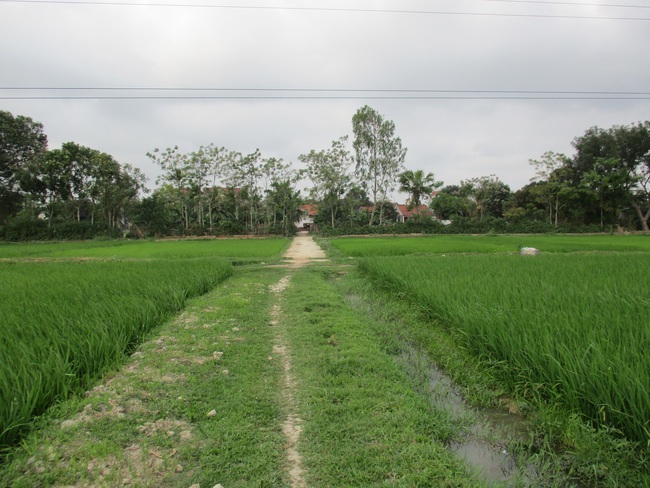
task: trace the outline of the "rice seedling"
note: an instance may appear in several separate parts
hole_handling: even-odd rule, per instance
[[[278,255],[289,245],[289,238],[266,238],[264,239],[195,239],[173,240],[138,240],[134,241],[120,240],[45,243],[6,243],[0,244],[0,258],[12,258],[33,257],[56,258],[83,257],[91,258],[168,259],[203,258],[207,257],[270,258]]]
[[[231,272],[231,266],[227,261],[218,259],[143,261],[0,262],[0,301],[2,313],[2,333],[0,337],[0,447],[5,447],[15,441],[20,433],[33,417],[43,412],[48,406],[82,389],[102,371],[124,358],[125,353],[136,344],[168,315],[181,309],[188,298],[204,293],[225,279]]]
[[[647,444],[650,440],[649,424],[650,416],[650,357],[647,353],[650,342],[650,300],[650,262],[644,254],[549,254],[527,259],[513,255],[465,255],[364,258],[359,260],[360,269],[376,283],[398,293],[426,312],[459,332],[466,347],[476,354],[482,354],[507,364],[502,373],[511,386],[529,395],[561,403],[596,425],[616,429],[632,440]]]
[[[520,248],[525,246],[537,248],[544,252],[616,251],[623,252],[650,252],[650,235],[500,235],[496,236],[446,235],[437,236],[358,238],[341,238],[328,240],[332,246],[347,255],[356,257],[371,256],[396,256],[418,254],[453,253],[490,253],[517,252]]]

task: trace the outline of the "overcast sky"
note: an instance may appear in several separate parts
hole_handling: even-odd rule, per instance
[[[119,162],[137,165],[149,178],[151,187],[160,171],[147,157],[146,152],[176,145],[185,153],[211,143],[247,154],[259,148],[264,156],[297,163],[300,154],[329,147],[332,140],[352,132],[351,118],[366,103],[393,121],[407,151],[406,168],[428,170],[449,185],[474,177],[495,174],[515,190],[526,184],[534,173],[528,162],[548,150],[573,155],[571,140],[593,126],[608,127],[650,120],[650,6],[642,0],[499,1],[489,0],[260,0],[122,1],[119,5],[93,0],[82,2],[0,1],[0,109],[29,116],[43,124],[52,150],[68,140],[112,154]],[[254,98],[152,99],[15,99],[17,97],[303,97],[295,100]],[[186,88],[237,89],[242,91],[176,91],[74,90],[70,88]],[[426,92],[353,92],[331,90],[430,90]],[[69,90],[11,90],[7,88],[65,88]],[[252,89],[279,89],[291,91],[243,91]],[[533,97],[565,97],[570,99],[554,100]],[[329,92],[294,91],[319,88]],[[530,99],[491,99],[504,96]],[[602,98],[594,100],[575,100],[579,97]],[[417,97],[394,100],[385,97]]]

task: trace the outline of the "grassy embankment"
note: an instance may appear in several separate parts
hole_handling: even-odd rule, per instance
[[[434,404],[407,373],[397,352],[391,345],[395,338],[382,337],[378,328],[393,326],[350,306],[341,290],[334,286],[334,279],[343,275],[331,270],[307,270],[295,274],[284,298],[283,317],[299,385],[296,393],[300,407],[298,414],[305,424],[300,449],[303,454],[307,486],[319,487],[380,486],[430,486],[479,487],[487,485],[448,450],[447,443],[467,425],[452,415],[445,406]]]
[[[276,255],[289,243],[287,239],[272,239],[267,241],[214,241],[162,242],[143,241],[127,243],[113,241],[76,243],[9,245],[0,245],[0,257],[11,256],[11,260],[0,262],[0,297],[3,331],[0,348],[0,448],[14,442],[33,416],[41,413],[55,402],[83,389],[99,374],[123,360],[126,353],[142,340],[145,334],[171,314],[182,309],[187,299],[210,290],[232,273],[229,261],[212,256],[230,256],[266,258]],[[39,262],[22,262],[24,256],[39,256]],[[112,260],[86,261],[78,258],[108,258]]]
[[[195,483],[209,488],[219,483],[226,487],[287,486],[284,450],[285,438],[280,427],[281,409],[281,366],[270,358],[273,330],[268,323],[272,297],[267,288],[278,281],[284,270],[236,268],[228,280],[202,296],[189,300],[181,314],[167,321],[142,343],[122,367],[103,376],[89,393],[55,405],[37,420],[37,425],[10,454],[0,473],[0,486],[24,487],[43,486],[91,486],[188,487]]]
[[[519,236],[455,238],[445,237],[427,238],[369,239],[342,239],[329,241],[333,247],[354,255],[393,255],[401,257],[366,257],[359,260],[360,270],[374,282],[414,305],[453,333],[462,345],[475,354],[498,366],[499,376],[518,397],[537,405],[545,404],[583,419],[585,427],[598,426],[598,434],[609,438],[608,444],[621,451],[638,449],[637,468],[643,471],[645,452],[650,444],[650,402],[650,360],[646,353],[650,340],[647,318],[650,314],[650,285],[649,236]],[[494,253],[515,243],[556,251],[532,258],[509,255],[453,255],[477,251]],[[581,433],[564,431],[560,448],[575,451],[585,450],[586,438]],[[592,481],[607,477],[604,471],[620,468],[612,465],[614,459],[594,461]],[[550,416],[547,422],[557,422],[559,418]],[[408,253],[431,254],[427,256],[413,256]],[[594,253],[585,251],[616,251]]]

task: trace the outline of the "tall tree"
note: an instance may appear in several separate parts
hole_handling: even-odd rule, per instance
[[[535,176],[531,178],[531,182],[535,182],[539,184],[535,188],[541,195],[547,207],[548,211],[549,223],[557,227],[559,223],[559,212],[561,208],[568,204],[571,194],[575,192],[571,185],[571,171],[570,173],[571,160],[563,154],[546,151],[539,160],[530,160],[529,162],[535,169]]]
[[[70,161],[65,152],[59,149],[49,151],[37,158],[31,160],[26,171],[21,184],[30,191],[33,195],[37,195],[41,203],[47,208],[48,214],[48,226],[51,226],[58,202],[67,200],[70,195],[70,182],[72,173],[71,168]]]
[[[608,130],[594,127],[587,130],[584,135],[574,139],[573,144],[576,151],[572,166],[575,171],[577,179],[583,183],[585,187],[593,193],[595,199],[598,203],[601,226],[607,223],[612,224],[616,223],[624,206],[634,206],[642,228],[647,227],[647,218],[644,212],[645,193],[643,185],[644,175],[650,172],[650,121],[627,126],[614,126]]]
[[[335,228],[336,213],[341,204],[341,199],[349,187],[351,180],[349,171],[352,161],[350,153],[347,147],[347,135],[332,141],[330,149],[318,151],[312,150],[307,154],[299,155],[299,161],[306,165],[306,173],[313,184],[312,197],[317,200],[323,209],[328,208],[330,216],[330,225]]]
[[[190,174],[190,167],[187,155],[180,152],[177,145],[172,148],[168,148],[162,151],[156,147],[152,152],[148,152],[147,155],[154,163],[158,164],[163,172],[156,180],[157,184],[169,185],[172,190],[176,193],[175,199],[179,208],[179,214],[185,230],[189,229],[190,225],[189,205],[190,197],[188,189]]]
[[[19,115],[14,117],[9,111],[0,111],[0,220],[18,210],[21,197],[20,181],[22,176],[27,171],[27,165],[35,159],[43,155],[47,149],[47,138],[43,131],[43,125],[28,117]]]
[[[395,125],[392,121],[386,120],[377,111],[366,105],[356,112],[352,120],[354,136],[353,146],[356,154],[356,165],[355,172],[364,186],[368,189],[372,198],[373,204],[369,226],[373,224],[378,201],[386,198],[387,194],[395,188],[396,177],[402,169],[406,154],[406,148],[402,147],[401,139],[395,136]]]

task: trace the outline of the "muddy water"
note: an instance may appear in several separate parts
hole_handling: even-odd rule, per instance
[[[451,442],[449,446],[450,450],[479,473],[482,478],[489,482],[512,484],[520,486],[534,486],[536,477],[534,468],[528,466],[523,469],[519,467],[513,454],[508,451],[507,446],[513,441],[527,442],[530,436],[528,426],[522,418],[503,409],[474,409],[468,406],[452,380],[436,367],[425,354],[413,347],[408,346],[402,351],[401,360],[411,376],[417,379],[424,391],[437,408],[445,411],[452,417],[470,426],[465,434]]]

